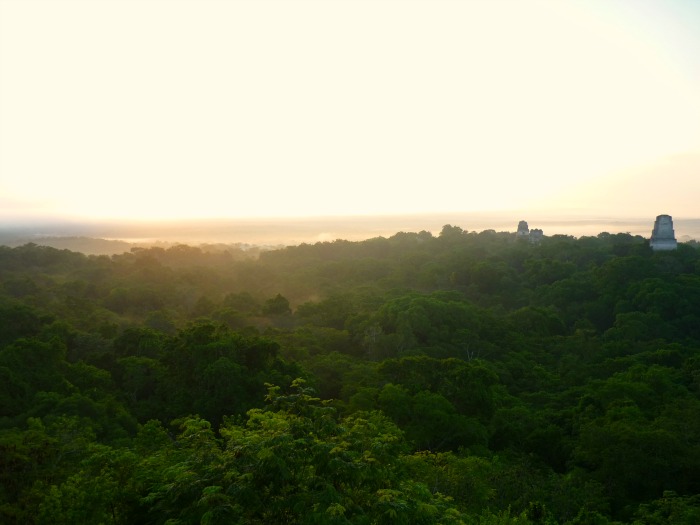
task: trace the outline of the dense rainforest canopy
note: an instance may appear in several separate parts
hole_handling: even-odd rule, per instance
[[[652,253],[645,238],[603,232],[596,237],[545,236],[537,245],[497,231],[469,232],[447,224],[440,234],[406,233],[359,242],[337,241],[266,251],[249,256],[186,246],[140,249],[112,257],[93,256],[29,244],[16,248],[0,247],[0,522],[11,524],[538,524],[700,524],[700,251],[695,243],[680,244],[676,251]]]

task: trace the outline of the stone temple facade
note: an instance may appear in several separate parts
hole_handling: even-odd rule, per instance
[[[539,244],[543,237],[543,231],[540,229],[534,229],[530,230],[527,222],[523,220],[519,221],[517,230],[516,234],[516,238],[520,240],[527,240],[534,244]]]
[[[528,223],[523,220],[519,221],[519,222],[516,234],[516,237],[520,239],[525,239],[529,237],[529,230]]]
[[[673,250],[677,249],[677,242],[675,238],[675,233],[673,227],[673,221],[671,215],[660,215],[656,217],[650,241],[650,246],[654,251]]]
[[[531,230],[530,231],[529,239],[532,244],[538,244],[542,241],[543,235],[543,231],[544,230],[535,228]]]

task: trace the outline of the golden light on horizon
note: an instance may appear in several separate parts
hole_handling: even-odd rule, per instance
[[[0,203],[4,214],[39,213],[97,218],[161,218],[406,213],[534,208],[597,207],[596,194],[643,166],[664,166],[663,159],[700,153],[700,74],[689,65],[700,50],[700,36],[689,35],[690,20],[700,20],[699,8],[689,7],[685,18],[672,10],[676,2],[646,2],[649,12],[621,3],[628,11],[617,12],[605,2],[348,2],[167,2],[57,1],[0,3]],[[681,189],[665,197],[677,209],[690,210],[696,199],[684,189],[695,180],[687,167],[674,172]]]

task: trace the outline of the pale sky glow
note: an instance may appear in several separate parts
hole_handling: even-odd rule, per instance
[[[41,216],[144,219],[494,211],[514,209],[590,214],[700,217],[700,3],[695,0],[424,0],[281,1],[153,0],[0,0],[0,218]]]

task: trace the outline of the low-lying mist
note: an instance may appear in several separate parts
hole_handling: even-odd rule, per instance
[[[458,226],[468,231],[481,231],[491,229],[498,231],[516,231],[518,220],[526,220],[531,228],[543,229],[545,235],[594,236],[603,232],[650,236],[655,217],[641,218],[622,218],[600,217],[588,219],[577,217],[530,216],[526,213],[513,212],[509,213],[471,213],[451,214],[290,218],[266,218],[191,220],[148,222],[108,222],[48,221],[6,224],[0,228],[0,245],[17,246],[30,242],[92,254],[109,254],[122,253],[134,247],[169,246],[182,243],[194,245],[234,245],[240,249],[268,248],[305,243],[325,242],[340,239],[355,241],[381,236],[388,237],[400,231],[409,232],[428,231],[437,236],[445,224]],[[700,219],[673,218],[677,240],[682,241],[700,238]]]

